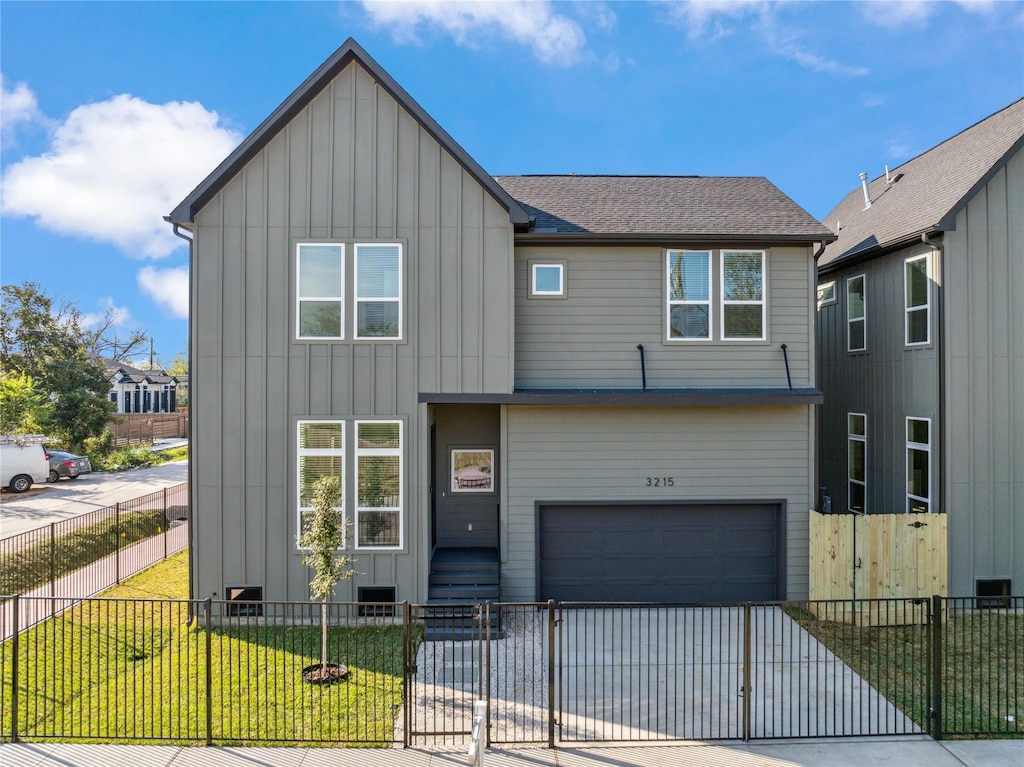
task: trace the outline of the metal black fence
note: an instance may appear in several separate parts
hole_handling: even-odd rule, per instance
[[[73,598],[92,596],[164,558],[188,546],[188,484],[183,483],[104,508],[0,540],[0,594]],[[0,639],[7,639],[15,625],[21,630],[54,614],[55,602],[27,602],[16,625],[8,621]]]
[[[303,670],[320,662],[320,604],[300,603],[11,597],[0,621],[18,626],[19,613],[45,601],[55,616],[0,643],[0,739],[44,738],[229,743],[466,744],[471,734],[474,701],[487,701],[487,745],[536,743],[551,746],[574,742],[776,738],[928,733],[934,736],[1024,736],[1018,713],[1024,710],[1024,598],[916,599],[721,605],[585,604],[494,604],[454,606],[338,603],[329,605],[329,660],[348,666],[349,676],[330,686],[303,681]]]

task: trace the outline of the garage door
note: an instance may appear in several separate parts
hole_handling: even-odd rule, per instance
[[[540,600],[575,601],[643,601],[671,603],[761,601],[781,598],[782,570],[780,553],[781,507],[777,504],[556,505],[539,507],[538,596]]]

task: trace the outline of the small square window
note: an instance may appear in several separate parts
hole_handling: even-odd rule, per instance
[[[819,308],[836,303],[835,286],[835,282],[831,281],[820,285],[817,289],[817,303]]]
[[[558,262],[550,263],[530,262],[530,297],[562,297],[566,296],[565,285],[565,264]]]

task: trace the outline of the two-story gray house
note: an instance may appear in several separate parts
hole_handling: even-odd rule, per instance
[[[764,178],[569,176],[490,176],[356,43],[349,39],[168,216],[179,234],[191,239],[192,594],[306,600],[309,576],[296,542],[317,476],[340,474],[358,575],[336,592],[341,600],[459,598],[696,601],[800,597],[807,594],[807,513],[817,494],[814,462],[816,435],[814,256],[834,236]]]
[[[947,515],[948,588],[951,595],[1001,595],[1024,587],[1024,306],[1016,294],[1024,285],[1024,102],[1020,100],[904,164],[850,192],[824,221],[839,235],[819,259],[820,383],[827,396],[821,413],[820,474],[833,511],[871,514],[930,513]]]

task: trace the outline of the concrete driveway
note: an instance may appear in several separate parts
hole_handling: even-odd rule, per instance
[[[94,472],[72,481],[64,480],[47,484],[27,494],[13,494],[6,491],[0,494],[0,538],[4,538],[77,516],[151,493],[162,488],[187,481],[188,460],[153,467],[112,473]]]

